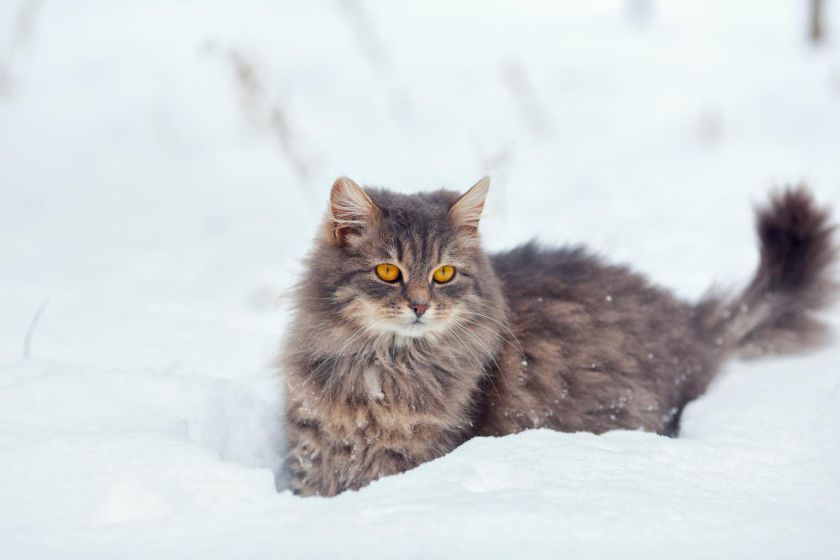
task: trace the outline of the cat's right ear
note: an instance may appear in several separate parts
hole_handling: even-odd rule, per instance
[[[337,244],[342,245],[346,243],[348,236],[360,233],[374,222],[378,214],[379,210],[364,190],[352,180],[346,177],[339,177],[333,184],[330,197],[330,218],[333,229],[333,236]]]
[[[449,216],[453,223],[461,229],[472,234],[477,234],[479,222],[484,206],[490,183],[490,178],[486,175],[474,185],[453,204],[449,211]]]

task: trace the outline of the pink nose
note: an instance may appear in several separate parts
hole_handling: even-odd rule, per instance
[[[429,306],[428,303],[422,302],[413,302],[409,305],[414,311],[415,315],[419,318],[425,313]]]

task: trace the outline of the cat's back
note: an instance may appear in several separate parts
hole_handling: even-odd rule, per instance
[[[649,283],[643,275],[634,272],[624,266],[608,264],[582,246],[569,246],[558,248],[541,247],[537,242],[532,241],[513,249],[490,256],[493,268],[502,284],[509,305],[520,310],[545,308],[539,303],[545,303],[546,299],[554,301],[558,300],[585,305],[590,313],[604,312],[637,304],[647,306],[687,309],[687,307],[664,290]],[[650,314],[646,313],[644,317],[623,317],[627,320],[641,319],[650,320]]]
[[[488,389],[482,425],[483,434],[504,434],[540,426],[567,431],[583,430],[598,432],[619,428],[644,429],[668,433],[676,423],[672,410],[682,407],[714,367],[707,342],[699,336],[693,318],[693,308],[625,267],[607,264],[581,247],[543,248],[533,242],[492,256],[493,267],[501,283],[509,310],[510,333],[496,372]]]

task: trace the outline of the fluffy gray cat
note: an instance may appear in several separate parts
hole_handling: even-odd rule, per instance
[[[480,246],[478,227],[490,180],[483,179],[461,196],[449,190],[406,195],[362,187],[343,177],[332,186],[329,210],[296,290],[297,309],[283,353],[282,366],[286,389],[286,418],[292,488],[298,494],[330,496],[442,456],[474,436],[501,436],[532,428],[596,432],[631,428],[676,436],[682,407],[703,393],[725,359],[811,349],[825,340],[826,328],[812,314],[830,301],[835,288],[828,271],[834,257],[828,213],[815,205],[809,193],[801,188],[780,192],[756,215],[761,257],[755,279],[738,295],[711,294],[696,304],[683,302],[622,266],[609,265],[580,248],[542,248],[533,243],[490,256]]]

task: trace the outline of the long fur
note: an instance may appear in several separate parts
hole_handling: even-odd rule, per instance
[[[297,309],[281,360],[286,388],[286,423],[293,490],[302,495],[330,495],[361,487],[382,476],[401,472],[440,456],[476,435],[500,436],[538,427],[567,431],[643,430],[676,436],[683,406],[703,393],[726,359],[805,350],[824,342],[828,331],[815,314],[831,302],[837,288],[829,272],[836,256],[828,212],[818,207],[803,187],[778,193],[756,214],[761,260],[753,281],[737,296],[710,295],[696,304],[683,302],[625,267],[608,264],[581,248],[543,248],[532,242],[497,255],[487,255],[480,247],[477,226],[487,189],[486,179],[463,196],[447,191],[404,196],[379,189],[363,189],[342,178],[334,185],[330,208],[297,288]],[[408,306],[419,293],[429,304],[424,332],[418,336],[404,321],[415,318]],[[390,262],[402,271],[399,282],[384,282],[373,275],[376,264]],[[429,275],[443,263],[458,269],[453,281],[437,286]]]
[[[828,340],[829,328],[814,314],[830,304],[837,294],[837,284],[830,272],[838,251],[832,242],[833,227],[827,210],[817,206],[809,192],[802,186],[778,192],[772,196],[768,205],[756,210],[756,226],[760,247],[760,261],[753,280],[737,297],[731,299],[712,295],[698,306],[707,332],[731,353],[743,357],[756,357],[770,354],[789,353],[820,346]]]

